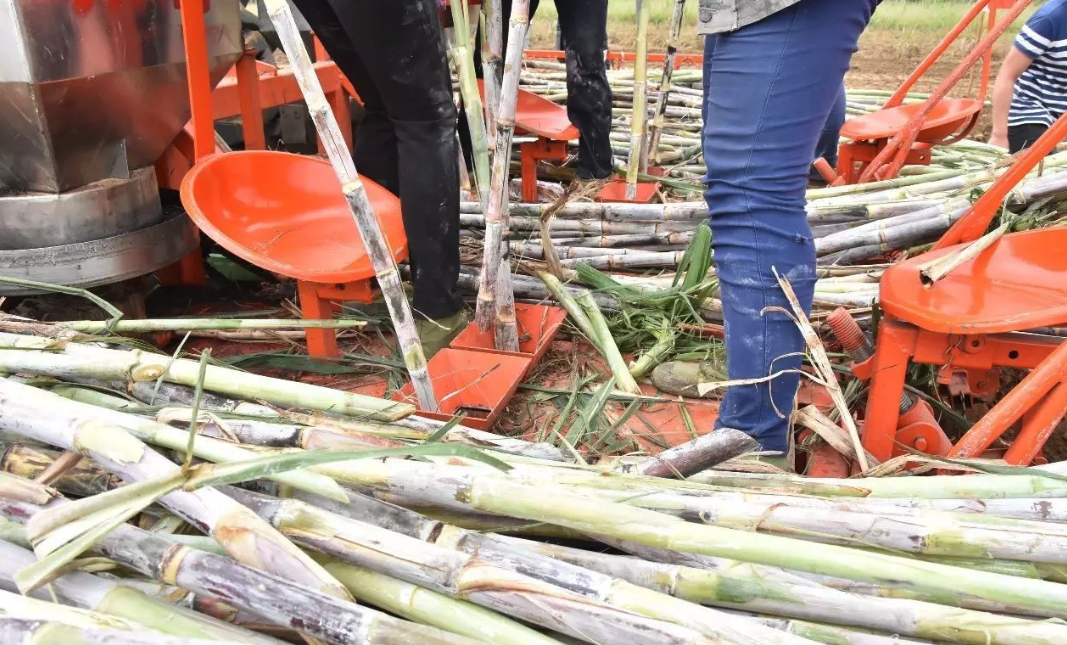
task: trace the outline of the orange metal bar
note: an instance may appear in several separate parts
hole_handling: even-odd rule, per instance
[[[954,457],[973,458],[979,456],[1014,423],[1067,377],[1067,343],[1061,343],[1043,362],[1029,373],[959,440],[949,456]]]
[[[872,358],[872,368],[862,441],[864,448],[879,461],[885,461],[893,457],[900,407],[909,360],[913,353],[918,329],[906,324],[884,319],[879,328],[875,354]]]
[[[957,66],[953,71],[934,91],[924,103],[923,108],[915,113],[899,133],[895,135],[861,175],[859,183],[865,183],[875,178],[896,176],[900,169],[904,165],[907,153],[911,148],[929,113],[948,93],[973,66],[979,58],[984,57],[999,37],[1022,13],[1033,0],[1018,0],[1018,2],[1008,13]],[[890,160],[888,171],[884,172],[882,168]]]
[[[564,50],[525,50],[524,57],[528,59],[553,60],[565,60],[566,56]],[[685,65],[703,66],[703,54],[691,54],[677,53],[674,62],[674,68],[677,69]],[[634,62],[637,57],[635,52],[615,52],[609,51],[606,55],[606,60],[613,63],[628,62]],[[649,53],[648,58],[649,62],[664,63],[666,59],[666,53]]]
[[[999,210],[1005,198],[1028,173],[1040,163],[1051,150],[1067,136],[1067,114],[1065,114],[1010,166],[975,203],[968,212],[947,231],[930,250],[936,250],[967,242],[971,242],[982,236]]]
[[[1029,466],[1040,454],[1045,444],[1067,412],[1067,384],[1061,382],[1023,418],[1022,428],[1006,452],[1004,458],[1010,465]]]
[[[886,102],[882,108],[895,107],[901,105],[907,94],[918,80],[933,66],[942,55],[970,25],[977,16],[986,8],[991,0],[979,0],[971,8],[927,56]]]
[[[302,95],[290,68],[282,70],[271,69],[266,72],[262,71],[264,66],[260,66],[260,72],[258,76],[259,101],[263,108],[273,107],[303,101]],[[241,111],[237,77],[229,74],[216,87],[213,96],[213,119],[220,119],[240,115]],[[341,82],[342,76],[334,61],[322,61],[313,65],[325,93],[329,94],[343,87]]]
[[[180,0],[180,11],[182,22],[183,40],[186,58],[188,87],[190,98],[194,135],[194,153],[197,160],[214,153],[215,148],[214,125],[212,114],[212,106],[210,72],[205,22],[204,17],[205,6],[202,0]]]
[[[259,88],[259,76],[253,49],[246,49],[237,61],[235,71],[237,80],[244,144],[245,150],[261,150],[266,149],[266,142]]]

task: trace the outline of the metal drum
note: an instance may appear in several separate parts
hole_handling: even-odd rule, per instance
[[[190,118],[179,8],[176,0],[0,0],[0,274],[74,285],[100,284],[150,272],[177,260],[196,246],[192,225],[184,215],[164,217],[152,165]],[[242,45],[238,0],[203,0],[213,82],[218,82],[241,54]],[[163,244],[158,231],[167,230],[174,239]],[[91,253],[93,262],[73,261],[83,253]],[[0,284],[0,295],[15,292]],[[35,258],[49,258],[36,268]]]

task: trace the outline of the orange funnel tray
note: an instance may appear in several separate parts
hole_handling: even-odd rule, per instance
[[[190,216],[202,231],[229,251],[264,269],[300,280],[321,283],[346,283],[374,277],[374,271],[337,179],[329,163],[318,158],[274,151],[238,151],[214,155],[199,162],[184,178],[181,188],[182,201]],[[363,183],[394,258],[398,261],[406,256],[407,246],[398,197],[365,178]]]

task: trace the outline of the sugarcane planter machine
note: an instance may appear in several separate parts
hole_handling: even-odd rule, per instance
[[[1033,146],[1020,155],[929,251],[888,268],[881,278],[879,304],[881,314],[873,342],[843,309],[826,320],[844,349],[853,357],[852,372],[870,385],[863,418],[862,445],[879,462],[913,452],[958,459],[993,457],[1020,466],[1043,462],[1042,449],[1067,413],[1067,345],[1059,335],[1046,333],[1067,323],[1067,290],[1062,277],[1067,274],[1067,229],[1056,228],[1007,234],[988,245],[979,244],[1010,192],[1067,134],[1067,117],[1061,117]],[[955,442],[951,441],[938,422],[930,404],[905,390],[905,379],[911,363],[937,366],[937,381],[953,393],[991,401],[1001,393],[1001,370],[1030,370],[1027,374]],[[955,257],[965,260],[938,280],[931,280],[930,267]],[[815,472],[841,472],[845,465],[832,457],[819,463]]]
[[[151,275],[164,285],[205,285],[201,232],[242,262],[296,281],[302,315],[307,319],[331,319],[345,302],[371,303],[377,296],[374,271],[331,166],[320,158],[267,150],[263,110],[303,103],[304,95],[291,68],[279,68],[257,59],[257,49],[243,42],[240,3],[199,0],[82,1],[69,4],[0,0],[0,32],[6,64],[0,67],[0,148],[6,152],[0,163],[0,220],[6,231],[0,243],[0,295],[19,296],[47,291],[36,283],[92,288]],[[491,334],[470,328],[428,365],[444,419],[463,411],[468,426],[491,426],[523,378],[549,347],[566,314],[554,307],[519,304],[517,310],[521,344],[518,352],[496,351]],[[525,187],[536,187],[535,162],[549,151],[565,154],[566,140],[578,136],[562,108],[527,93],[517,120],[522,132],[537,135],[524,149]],[[351,152],[353,107],[358,107],[358,95],[304,24],[302,34],[314,54],[313,70]],[[394,261],[404,261],[408,251],[397,197],[370,181],[363,182]],[[323,359],[340,355],[334,329],[307,328],[308,354]],[[243,150],[233,151],[216,132],[216,123],[239,116]],[[179,191],[183,208],[162,205],[160,191]],[[398,399],[412,399],[411,387],[396,394]]]
[[[997,41],[1031,4],[1033,0],[978,0],[878,110],[846,121],[842,128],[836,171],[822,159],[816,161],[815,167],[830,185],[854,184],[895,178],[905,165],[930,165],[933,146],[948,145],[965,139],[977,125],[986,102],[992,69],[992,50]],[[959,43],[971,25],[977,24],[984,13],[986,17],[983,35],[946,77],[942,79],[926,99],[916,103],[905,103],[908,94],[954,44]],[[976,96],[961,98],[948,96],[980,61]],[[999,11],[1005,12],[998,21]]]

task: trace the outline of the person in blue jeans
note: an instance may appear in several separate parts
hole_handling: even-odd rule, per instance
[[[776,279],[775,271],[790,282],[804,311],[810,312],[816,277],[815,247],[805,212],[805,191],[817,141],[841,91],[843,80],[860,37],[880,0],[700,0],[700,32],[706,34],[704,65],[703,151],[707,170],[705,194],[724,319],[728,379],[770,379],[758,384],[730,386],[721,402],[717,427],[738,429],[757,439],[763,452],[788,453],[789,417],[797,390],[804,342],[793,320],[777,309],[792,310]],[[688,371],[697,381],[703,378],[703,367],[693,363],[660,366],[663,370]]]

